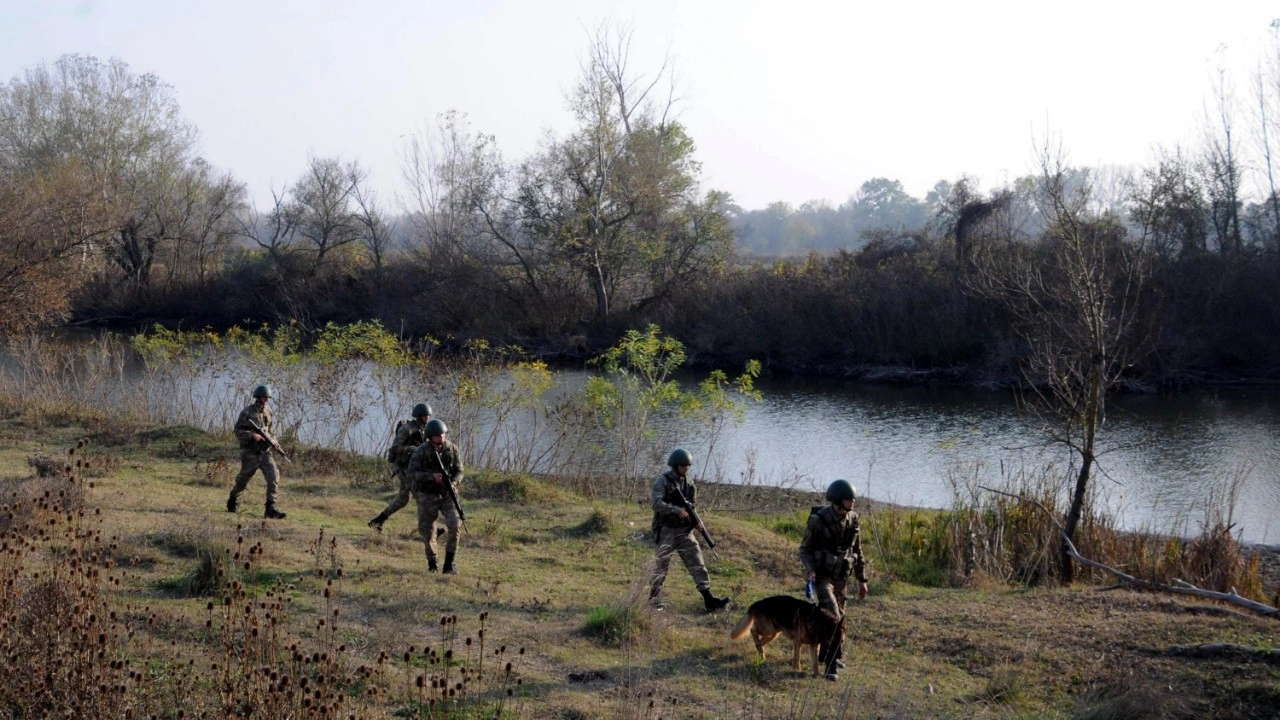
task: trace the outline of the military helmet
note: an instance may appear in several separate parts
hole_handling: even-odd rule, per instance
[[[826,500],[833,503],[845,500],[852,500],[856,499],[856,491],[853,485],[846,480],[842,479],[837,479],[830,484],[827,489],[825,495]]]
[[[424,434],[429,437],[437,435],[442,435],[448,432],[448,429],[444,421],[437,419],[432,419],[425,425]]]
[[[425,403],[419,403],[412,409],[412,416],[416,418],[421,417],[428,417],[432,415],[431,407]]]
[[[680,465],[692,465],[692,459],[689,452],[681,448],[677,448],[670,454],[667,462],[668,466],[673,467]]]
[[[251,397],[258,398],[263,398],[261,397],[269,398],[273,397],[272,391],[268,385],[259,385],[254,390]]]

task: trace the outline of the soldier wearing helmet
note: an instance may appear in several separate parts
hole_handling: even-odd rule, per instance
[[[692,463],[690,454],[685,449],[676,449],[668,457],[669,470],[655,478],[652,486],[651,501],[654,513],[653,528],[656,549],[654,573],[651,584],[650,603],[656,609],[663,609],[660,597],[662,586],[666,578],[672,553],[678,552],[704,600],[705,609],[710,612],[723,608],[731,602],[729,597],[716,597],[711,593],[709,577],[698,540],[694,534],[696,528],[684,501],[691,505],[695,502],[696,488],[687,475]]]
[[[410,456],[406,471],[418,509],[418,522],[419,532],[424,542],[430,572],[438,570],[435,529],[436,519],[441,518],[445,527],[445,554],[443,567],[439,569],[445,574],[457,574],[455,560],[460,522],[457,507],[449,496],[447,481],[456,491],[463,478],[463,465],[459,449],[447,439],[448,428],[441,419],[431,419],[423,429],[428,440],[417,447]]]
[[[839,617],[844,617],[847,581],[851,573],[859,583],[858,596],[862,600],[869,593],[865,572],[866,561],[860,543],[860,531],[858,515],[852,510],[857,491],[847,480],[839,479],[830,484],[825,494],[828,505],[816,509],[810,514],[805,533],[799,549],[799,556],[806,574],[806,580],[813,582],[819,606]],[[838,669],[842,667],[842,638],[836,638],[832,644],[824,644],[822,660],[825,664],[825,677],[830,680],[838,679]]]
[[[273,396],[268,385],[260,385],[252,392],[253,402],[241,412],[233,428],[241,449],[241,466],[226,504],[228,512],[235,512],[238,507],[238,495],[245,490],[250,479],[256,471],[261,470],[266,483],[266,496],[264,517],[270,519],[283,519],[287,515],[275,507],[278,496],[278,470],[271,452],[271,442],[260,431],[271,432],[273,420],[268,402]]]
[[[412,484],[408,479],[407,466],[413,451],[426,441],[425,429],[432,413],[431,407],[425,403],[418,403],[412,410],[412,418],[397,423],[394,440],[388,451],[388,460],[392,467],[392,471],[399,479],[399,492],[378,516],[369,521],[368,526],[380,532],[384,523],[393,514],[407,505],[412,492]]]

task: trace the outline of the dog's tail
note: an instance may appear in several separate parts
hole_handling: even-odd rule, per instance
[[[731,640],[736,641],[746,636],[751,630],[754,624],[754,616],[748,611],[743,619],[731,633]]]

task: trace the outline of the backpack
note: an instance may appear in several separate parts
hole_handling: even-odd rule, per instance
[[[398,464],[398,452],[394,441],[398,437],[399,431],[404,425],[410,421],[405,419],[401,419],[396,424],[393,431],[393,442],[386,452],[386,459],[388,463]]]

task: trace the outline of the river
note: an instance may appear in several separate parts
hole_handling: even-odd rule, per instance
[[[808,379],[762,379],[758,384],[764,400],[747,404],[740,422],[722,422],[716,431],[670,417],[654,419],[658,432],[640,466],[642,474],[661,471],[661,456],[678,444],[694,453],[696,477],[723,482],[778,485],[819,491],[835,478],[849,479],[867,497],[898,504],[942,508],[975,486],[1010,488],[1011,477],[1048,477],[1065,493],[1073,478],[1064,448],[1047,442],[1045,428],[1053,425],[1020,408],[1013,395],[942,387],[903,387]],[[1194,536],[1214,508],[1233,493],[1232,517],[1238,537],[1247,542],[1280,545],[1280,389],[1252,387],[1225,387],[1171,395],[1122,396],[1111,401],[1101,439],[1100,474],[1094,479],[1095,500],[1117,517],[1122,527]],[[77,400],[91,404],[147,403],[141,412],[161,422],[184,422],[224,430],[261,380],[277,384],[278,419],[302,441],[380,455],[386,447],[393,418],[406,416],[414,403],[427,399],[475,465],[500,462],[519,453],[527,466],[549,436],[546,412],[511,412],[495,431],[491,410],[452,406],[447,383],[418,384],[367,368],[333,380],[328,395],[313,397],[314,379],[294,366],[279,380],[227,358],[191,376],[158,387],[156,376],[112,356],[71,383]],[[25,361],[0,356],[0,382],[19,391],[50,397],[66,390],[68,381],[37,377],[30,369],[49,364],[46,356],[27,349]],[[556,371],[556,389],[539,402],[551,404],[578,391],[588,377],[585,371]],[[511,391],[499,387],[496,402]]]
[[[1046,443],[1046,422],[1019,407],[1012,394],[978,392],[947,388],[880,386],[811,380],[761,382],[765,401],[749,409],[742,425],[728,433],[724,441],[725,473],[730,480],[748,466],[736,459],[754,451],[759,468],[767,457],[772,479],[818,486],[839,476],[850,480],[871,498],[910,505],[944,507],[952,503],[954,485],[1001,485],[1001,478],[1019,473],[1036,474],[1049,462],[1068,485],[1063,447]],[[1245,542],[1280,544],[1280,391],[1231,387],[1175,395],[1125,396],[1112,399],[1101,438],[1100,474],[1094,480],[1098,500],[1118,516],[1123,527],[1196,534],[1212,497],[1223,497],[1235,487],[1234,523]]]

